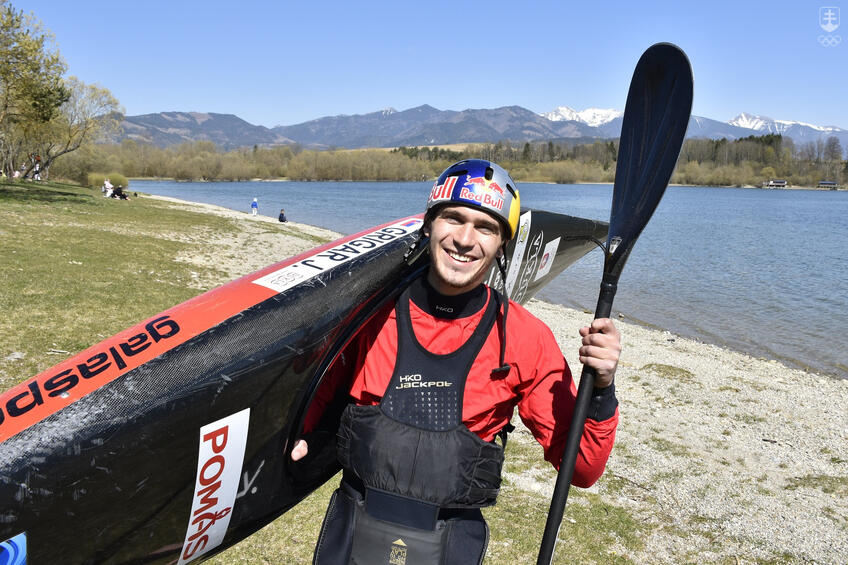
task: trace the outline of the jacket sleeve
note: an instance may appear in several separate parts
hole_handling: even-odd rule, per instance
[[[544,449],[545,459],[558,469],[560,464],[576,400],[576,386],[570,370],[552,333],[545,326],[543,333],[531,348],[522,348],[527,354],[518,363],[521,380],[518,408],[521,419]],[[572,482],[576,486],[585,488],[593,485],[602,474],[612,449],[619,417],[614,385],[604,389],[595,389],[582,436]],[[522,364],[528,364],[533,368],[521,370]]]

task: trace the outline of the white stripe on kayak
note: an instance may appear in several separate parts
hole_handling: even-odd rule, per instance
[[[419,218],[405,220],[358,237],[287,266],[255,280],[250,282],[276,291],[281,292],[308,281],[323,273],[359,257],[373,252],[389,243],[419,230],[423,221]]]

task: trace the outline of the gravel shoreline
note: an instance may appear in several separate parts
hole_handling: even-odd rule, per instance
[[[848,382],[788,367],[776,361],[766,360],[619,320],[624,347],[616,381],[621,417],[616,444],[604,478],[589,491],[598,493],[606,503],[624,508],[649,528],[642,549],[618,547],[609,550],[639,563],[717,562],[848,563]],[[177,258],[200,265],[212,265],[235,278],[316,246],[316,238],[335,238],[338,233],[292,222],[269,229],[276,219],[162,197],[152,197],[178,206],[239,220],[240,232],[212,238],[207,255]],[[589,323],[591,314],[532,299],[527,308],[551,327],[568,360],[576,360],[578,328]],[[554,485],[533,475],[507,477],[511,484],[548,499]],[[513,434],[517,441],[534,441],[524,429]],[[581,367],[574,361],[571,368],[577,376]]]
[[[593,489],[612,504],[626,507],[640,519],[657,527],[646,541],[644,553],[628,557],[656,563],[709,562],[735,557],[737,562],[848,563],[848,381],[788,368],[776,361],[759,359],[726,349],[619,321],[623,350],[616,381],[621,417],[615,447],[605,475],[616,481],[601,481]],[[592,315],[533,300],[528,309],[552,328],[568,359],[575,359],[576,329],[590,322]],[[682,528],[690,533],[684,537],[670,530]]]

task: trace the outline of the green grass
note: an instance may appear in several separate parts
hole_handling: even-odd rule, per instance
[[[683,368],[665,364],[654,364],[648,364],[642,367],[641,370],[653,372],[655,374],[664,378],[688,384],[697,384],[693,373]]]
[[[668,453],[671,455],[679,457],[688,457],[692,455],[691,451],[686,446],[672,442],[663,437],[655,436],[650,439],[650,443],[654,449],[662,453]]]
[[[809,474],[804,476],[790,478],[785,488],[788,490],[795,490],[799,488],[816,488],[827,494],[835,494],[841,496],[848,496],[848,476],[838,476]]]
[[[733,416],[733,419],[750,425],[766,422],[767,420],[766,418],[755,414],[737,414]]]
[[[51,354],[51,350],[75,353],[123,329],[201,292],[192,282],[198,273],[204,279],[220,280],[223,273],[173,261],[178,253],[200,249],[201,243],[180,242],[210,231],[236,230],[235,226],[223,219],[204,214],[176,210],[161,202],[138,198],[127,201],[102,198],[98,192],[72,185],[16,183],[0,185],[0,236],[4,253],[0,254],[0,308],[4,314],[0,319],[0,388],[4,389],[61,361],[63,354]],[[12,362],[4,360],[13,353],[24,358]]]
[[[487,563],[535,563],[550,503],[549,496],[522,488],[521,481],[512,477],[531,478],[541,484],[552,486],[556,478],[556,471],[542,460],[542,448],[525,436],[520,439],[514,437],[508,443],[504,470],[508,473],[501,491],[498,504],[483,511],[491,528],[491,540],[487,554]],[[636,563],[627,554],[637,551],[644,546],[643,538],[651,529],[625,508],[611,503],[599,494],[572,487],[553,563]],[[599,479],[600,490],[611,495],[621,491],[621,478],[608,474]]]
[[[575,488],[569,498],[564,521],[559,533],[554,562],[563,564],[572,563],[636,563],[626,554],[643,546],[643,538],[648,528],[625,509],[604,502],[599,495],[577,492]],[[536,494],[506,490],[498,504],[485,512],[492,536],[487,557],[488,563],[535,563],[550,501],[546,498]]]

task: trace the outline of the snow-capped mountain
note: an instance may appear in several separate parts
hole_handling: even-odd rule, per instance
[[[545,118],[552,121],[576,121],[594,127],[598,127],[610,122],[623,115],[623,111],[611,109],[588,108],[579,112],[567,106],[560,106],[550,112],[540,114]]]
[[[836,135],[848,133],[848,130],[833,126],[819,126],[802,122],[786,120],[777,120],[764,116],[749,114],[744,112],[727,123],[736,126],[751,129],[764,134],[769,133],[780,134],[795,138],[806,138],[815,139],[825,135]]]
[[[759,131],[766,131],[771,132],[772,130],[770,126],[774,125],[774,120],[756,115],[754,115],[743,112],[728,122],[729,123],[736,126]]]
[[[725,138],[730,140],[739,139],[754,135],[761,135],[763,134],[752,129],[730,123],[692,115],[687,128],[687,137],[692,138],[701,138],[718,139]]]
[[[814,142],[835,135],[844,147],[848,142],[848,130],[833,126],[822,126],[791,120],[777,120],[767,117],[743,112],[732,120],[724,122],[693,115],[690,120],[687,137],[718,139],[722,138],[737,139],[753,135],[762,135],[770,133],[780,134],[798,143]],[[615,109],[606,109],[590,108],[581,111],[577,111],[567,106],[560,106],[552,111],[540,115],[553,122],[575,122],[597,128],[597,135],[601,137],[617,137],[620,133],[623,112]]]
[[[785,120],[776,120],[768,117],[750,114],[743,112],[727,123],[733,125],[750,129],[772,133],[782,133],[793,126],[807,127],[825,133],[846,131],[842,129],[834,126],[819,126],[802,122]]]

